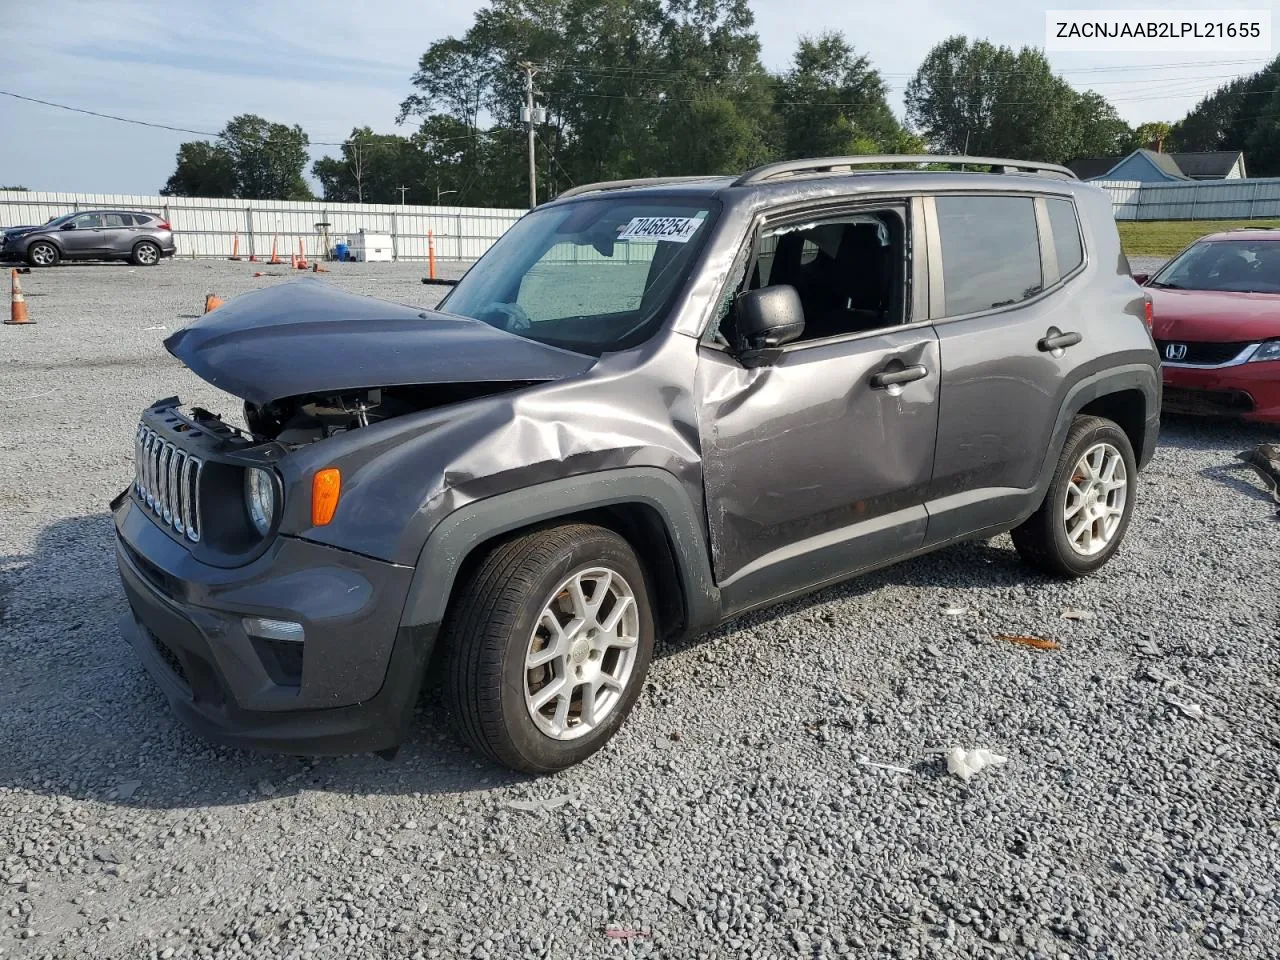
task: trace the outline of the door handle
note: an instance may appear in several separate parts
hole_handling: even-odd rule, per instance
[[[1082,340],[1082,335],[1077,332],[1061,332],[1055,327],[1051,327],[1047,332],[1045,337],[1039,340],[1037,344],[1038,349],[1043,352],[1059,353],[1069,347],[1079,344]]]
[[[919,364],[898,369],[885,369],[873,375],[870,379],[870,384],[872,388],[880,389],[907,384],[922,379],[928,375],[928,371],[925,366]]]

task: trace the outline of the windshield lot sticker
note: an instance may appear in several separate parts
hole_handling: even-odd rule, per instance
[[[662,241],[680,243],[688,243],[702,222],[701,219],[678,217],[635,217],[625,226],[617,239],[622,241],[639,240]]]

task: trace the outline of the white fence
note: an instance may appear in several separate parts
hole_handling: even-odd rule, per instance
[[[1092,181],[1096,185],[1107,190],[1112,196],[1114,217],[1118,220],[1187,220],[1280,218],[1280,178],[1156,183],[1145,183],[1126,181]]]
[[[437,258],[472,260],[484,253],[525,211],[516,209],[331,203],[323,201],[296,202],[127,195],[0,191],[0,227],[42,223],[55,216],[86,209],[123,209],[160,213],[173,225],[178,257],[229,257],[238,236],[240,256],[269,257],[274,242],[283,258],[296,251],[301,240],[308,258],[322,254],[321,232],[315,224],[327,222],[331,245],[361,230],[390,235],[396,260],[425,260],[428,255],[428,235],[433,235]]]

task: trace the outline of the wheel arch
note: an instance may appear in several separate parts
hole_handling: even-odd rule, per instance
[[[66,251],[61,242],[53,236],[41,234],[26,240],[21,252],[25,258],[31,247],[40,242],[46,242],[55,248],[58,252],[60,258],[66,256]]]
[[[1097,416],[1113,421],[1124,431],[1130,442],[1136,458],[1140,456],[1143,449],[1148,422],[1147,398],[1140,389],[1129,387],[1095,397],[1076,411],[1075,416]]]
[[[657,468],[637,467],[564,478],[473,502],[450,514],[432,530],[420,552],[402,616],[402,626],[440,625],[457,590],[468,574],[495,543],[530,530],[574,522],[589,522],[610,529],[627,539],[640,558],[658,596],[654,598],[660,636],[698,632],[719,620],[720,600],[710,569],[704,518],[674,476]]]

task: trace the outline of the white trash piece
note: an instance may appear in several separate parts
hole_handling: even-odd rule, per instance
[[[945,752],[948,772],[967,782],[976,774],[987,767],[1005,764],[1008,758],[984,748],[980,748],[967,751],[960,747],[955,747]]]

